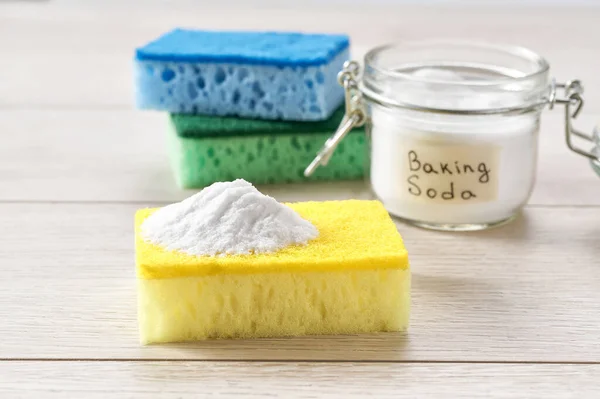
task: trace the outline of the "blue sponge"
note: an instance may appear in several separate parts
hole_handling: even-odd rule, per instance
[[[253,118],[317,121],[327,119],[343,101],[343,90],[337,83],[336,76],[349,56],[349,38],[343,35],[259,32],[227,32],[199,31],[177,29],[136,50],[135,70],[136,74],[136,99],[138,107],[145,109],[154,109],[177,113],[187,113],[223,116],[230,115]]]

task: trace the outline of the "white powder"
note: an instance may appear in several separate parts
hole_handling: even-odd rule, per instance
[[[534,182],[539,124],[539,113],[508,116],[470,116],[421,113],[384,107],[373,104],[371,108],[371,184],[374,192],[392,214],[406,219],[434,225],[451,224],[482,224],[496,222],[510,217],[528,200]],[[460,88],[455,92],[429,91],[427,85],[419,91],[411,91],[395,94],[408,103],[444,108],[490,108],[490,96],[475,92],[465,93],[469,88]],[[461,79],[448,73],[440,74],[425,70],[418,77],[456,81]],[[504,105],[511,105],[519,93],[503,97],[494,97],[492,92],[492,98]],[[491,179],[487,182],[476,169],[483,161]],[[473,166],[474,171],[465,178],[465,167]],[[478,197],[471,197],[466,191],[472,192]],[[418,161],[410,162],[411,156]],[[455,169],[460,167],[460,176]]]
[[[176,250],[192,255],[208,255],[243,254],[273,252],[293,244],[304,244],[318,236],[318,230],[309,221],[305,220],[290,208],[259,192],[253,185],[242,179],[231,182],[215,183],[181,202],[169,205],[157,211],[145,220],[141,227],[141,232],[144,239],[169,250]]]
[[[439,69],[435,68],[420,68],[410,74],[415,77],[422,78],[432,81],[457,82],[461,82],[465,80],[462,75],[457,73],[450,70]]]

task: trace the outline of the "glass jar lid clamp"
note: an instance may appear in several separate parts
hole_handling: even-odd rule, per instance
[[[304,175],[308,177],[320,166],[326,166],[331,156],[340,142],[353,128],[361,126],[366,122],[365,99],[375,101],[390,106],[400,107],[422,112],[446,113],[470,115],[517,114],[529,111],[533,108],[540,108],[548,105],[549,109],[553,109],[555,104],[562,104],[565,108],[565,137],[568,148],[578,154],[587,157],[595,163],[600,163],[600,155],[580,148],[574,142],[575,137],[592,143],[596,142],[594,137],[573,128],[573,121],[579,114],[584,104],[583,95],[583,86],[579,80],[574,80],[564,83],[558,83],[553,79],[550,84],[547,95],[539,101],[526,107],[513,106],[504,108],[451,110],[393,102],[386,103],[386,99],[366,87],[360,77],[360,67],[357,61],[346,61],[342,70],[338,75],[338,83],[343,86],[345,93],[345,115],[334,135],[325,142],[315,158],[305,170]],[[561,88],[563,93],[558,93]]]

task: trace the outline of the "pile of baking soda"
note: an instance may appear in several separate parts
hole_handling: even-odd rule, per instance
[[[314,225],[300,216],[289,207],[278,202],[273,198],[260,193],[251,183],[241,179],[230,182],[216,183],[179,203],[169,205],[158,210],[145,220],[141,227],[142,238],[167,250],[176,250],[192,255],[211,255],[244,254],[274,252],[290,245],[304,244],[318,236],[318,231]]]

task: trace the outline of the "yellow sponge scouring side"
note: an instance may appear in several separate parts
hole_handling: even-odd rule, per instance
[[[408,325],[410,302],[410,273],[407,253],[394,224],[379,201],[342,201],[297,203],[288,205],[318,228],[320,236],[305,246],[289,247],[275,253],[216,257],[194,256],[164,249],[144,241],[140,234],[140,224],[156,210],[149,209],[139,210],[136,216],[136,253],[138,284],[138,312],[140,339],[143,344],[218,338],[270,337],[315,334],[334,334],[405,330]]]

